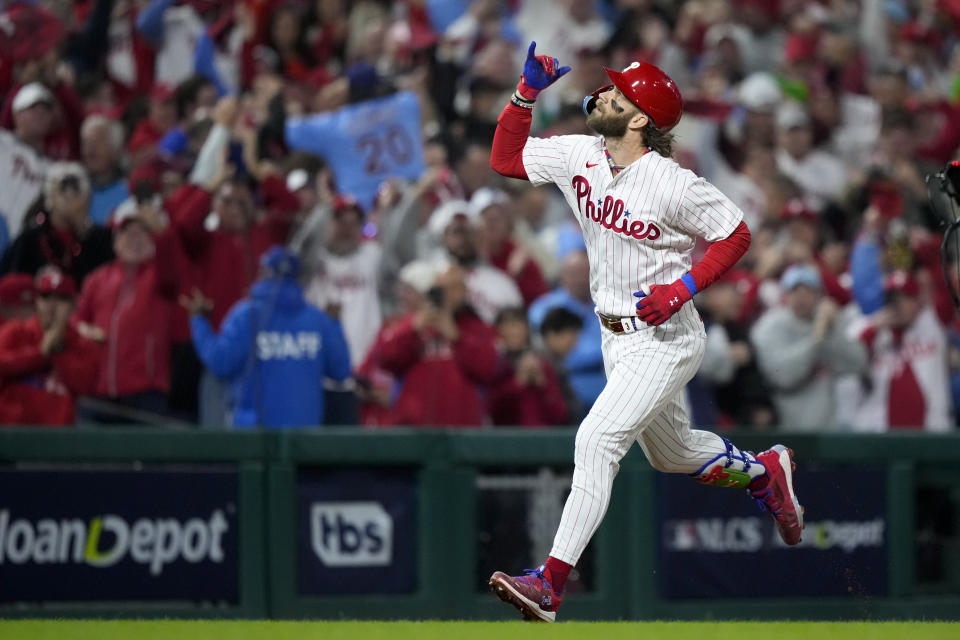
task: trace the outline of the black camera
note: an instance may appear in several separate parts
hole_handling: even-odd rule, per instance
[[[134,188],[133,195],[137,204],[143,204],[151,201],[156,193],[153,184],[147,180],[142,180],[137,182]]]
[[[445,296],[444,289],[439,286],[432,286],[426,293],[426,299],[433,305],[439,308],[443,308],[445,301]]]
[[[948,163],[943,172],[944,180],[945,183],[949,183],[951,191],[947,193],[960,203],[960,161],[953,161]]]
[[[960,161],[955,160],[948,163],[941,172],[926,176],[928,182],[933,179],[943,193],[953,199],[956,204],[960,205]]]
[[[59,189],[61,193],[65,193],[70,192],[77,193],[82,192],[81,179],[78,175],[72,174],[66,174],[61,180],[59,184]]]

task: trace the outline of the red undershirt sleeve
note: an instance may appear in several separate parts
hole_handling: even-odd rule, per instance
[[[492,144],[490,166],[498,173],[507,177],[522,179],[529,179],[523,163],[523,150],[530,132],[532,120],[532,110],[509,104],[503,110],[499,117]]]
[[[693,278],[698,291],[702,291],[712,284],[733,266],[746,252],[751,242],[751,235],[746,224],[742,220],[731,235],[724,239],[713,243],[709,246],[702,260],[692,267],[689,273]]]

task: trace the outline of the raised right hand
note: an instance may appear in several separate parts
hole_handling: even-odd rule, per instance
[[[518,93],[523,97],[529,100],[535,100],[540,91],[554,83],[571,70],[570,66],[560,67],[558,59],[550,56],[535,54],[536,41],[532,41],[529,47],[528,52],[520,82],[517,88]]]
[[[822,338],[826,336],[840,310],[839,306],[830,297],[823,297],[820,301],[816,309],[813,322],[813,332],[816,338]]]
[[[41,341],[41,353],[46,356],[50,356],[62,350],[65,339],[65,329],[56,326],[44,332]]]
[[[205,296],[198,288],[194,287],[191,292],[190,297],[182,293],[179,297],[179,304],[188,311],[191,316],[206,316],[210,314],[214,307],[213,301]]]
[[[239,113],[239,104],[236,98],[228,95],[221,98],[214,107],[211,114],[213,121],[229,129],[233,127],[235,121]]]

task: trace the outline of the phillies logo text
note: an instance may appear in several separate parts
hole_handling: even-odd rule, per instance
[[[602,202],[592,200],[592,188],[584,176],[576,175],[571,182],[577,197],[578,210],[588,218],[613,231],[640,240],[657,240],[662,234],[661,230],[653,223],[628,219],[629,212],[625,212],[625,205],[623,200],[607,195]]]

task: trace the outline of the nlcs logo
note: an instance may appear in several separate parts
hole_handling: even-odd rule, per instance
[[[393,520],[378,502],[331,502],[327,503],[313,503],[311,507],[311,532],[312,548],[321,561],[329,567],[355,567],[388,566],[392,563],[393,533]]]

